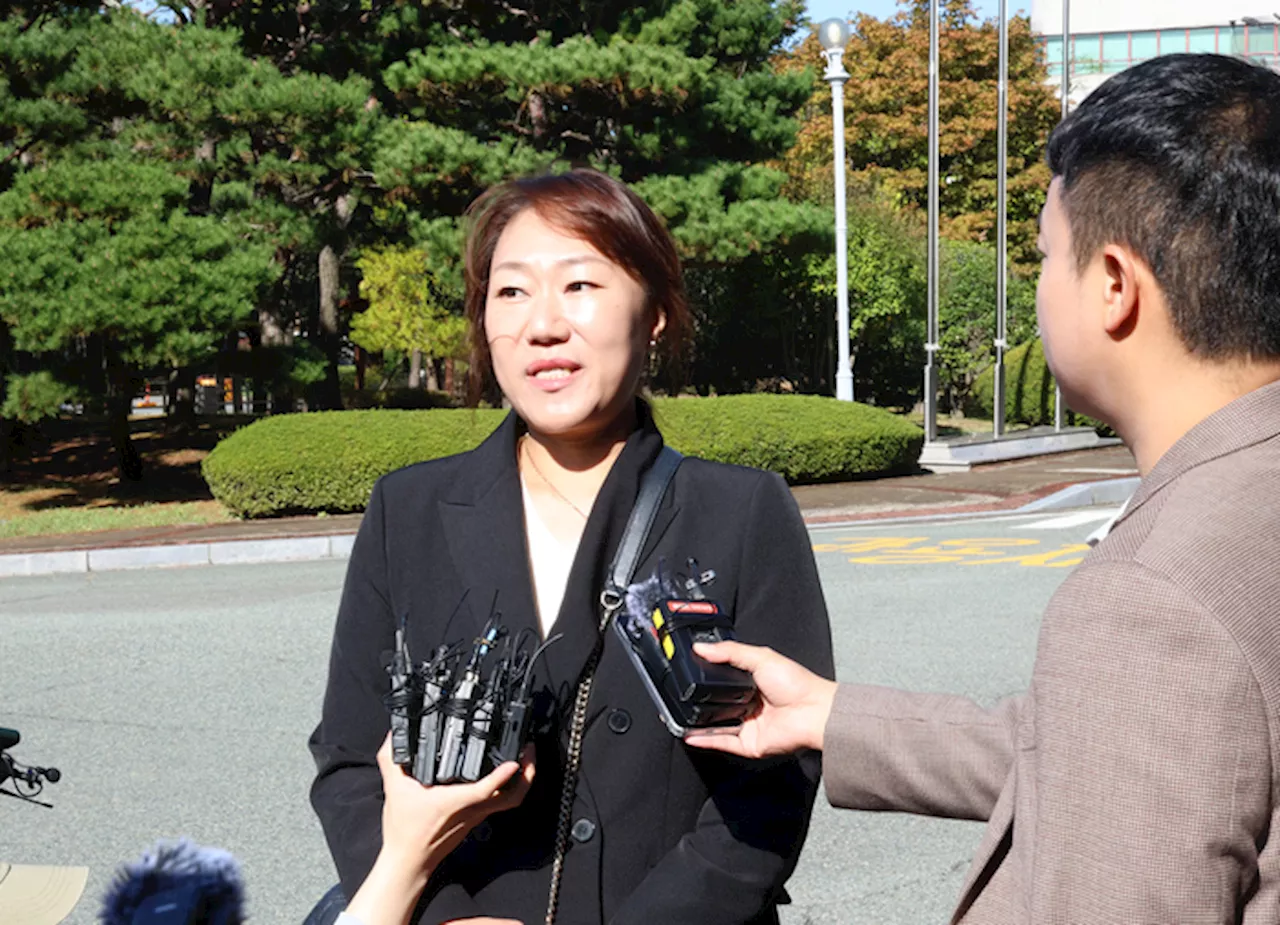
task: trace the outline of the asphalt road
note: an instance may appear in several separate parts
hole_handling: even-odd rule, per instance
[[[0,581],[0,725],[17,726],[25,736],[15,755],[28,763],[58,765],[65,778],[45,791],[53,811],[5,799],[0,807],[0,858],[16,863],[87,864],[91,878],[71,925],[94,922],[100,896],[119,862],[136,858],[159,837],[182,835],[230,850],[242,861],[253,922],[296,925],[334,878],[321,834],[306,800],[312,766],[304,742],[317,717],[343,563],[323,562],[23,578]],[[812,534],[831,613],[840,678],[926,690],[946,690],[989,703],[1023,688],[1029,676],[1040,612],[1079,555],[1083,538],[1105,514],[1080,514],[817,529]],[[784,925],[839,923],[890,925],[946,921],[982,827],[978,823],[835,811],[820,798],[807,848],[789,887],[795,903],[784,912]]]

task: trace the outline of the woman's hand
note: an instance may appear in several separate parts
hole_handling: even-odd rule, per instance
[[[534,775],[532,748],[526,749],[520,764],[508,761],[477,782],[424,787],[392,761],[389,734],[377,755],[385,797],[382,818],[383,843],[372,870],[346,910],[366,925],[401,925],[406,922],[432,871],[469,831],[489,815],[519,806],[530,786]]]
[[[748,758],[759,758],[792,753],[805,748],[819,750],[823,749],[823,736],[837,686],[836,682],[827,680],[768,648],[751,646],[736,642],[724,642],[715,644],[696,644],[695,653],[710,662],[731,664],[751,673],[758,690],[759,703],[756,712],[735,731],[692,730],[685,735],[686,743],[705,749],[721,751]]]
[[[425,787],[392,761],[389,735],[378,752],[377,758],[382,777],[385,799],[382,815],[383,853],[389,853],[403,863],[429,873],[461,842],[468,832],[489,815],[516,807],[521,803],[533,779],[532,748],[527,749],[520,764],[508,761],[477,782],[440,785]]]

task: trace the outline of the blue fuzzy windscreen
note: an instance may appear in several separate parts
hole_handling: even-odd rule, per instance
[[[628,586],[625,598],[625,604],[623,612],[619,614],[619,619],[623,620],[627,627],[640,627],[651,630],[651,613],[662,599],[677,599],[681,597],[679,587],[660,564],[657,571],[649,578]]]
[[[243,922],[244,890],[239,865],[230,853],[221,849],[201,846],[184,839],[160,841],[139,859],[122,865],[104,895],[100,916],[101,925],[130,925],[139,909],[147,900],[159,894],[181,889],[196,899],[207,914],[203,921],[227,922],[233,925]]]

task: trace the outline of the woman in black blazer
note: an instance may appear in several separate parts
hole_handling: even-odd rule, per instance
[[[323,716],[309,743],[319,771],[311,794],[348,896],[366,879],[380,848],[382,785],[374,757],[388,730],[386,661],[397,616],[406,615],[411,652],[479,635],[494,599],[510,632],[563,633],[538,664],[537,683],[557,704],[550,727],[536,738],[536,777],[521,806],[488,818],[434,871],[413,920],[429,924],[490,915],[533,925],[546,920],[574,698],[601,640],[599,596],[643,476],[664,445],[648,405],[636,397],[655,340],[678,352],[689,322],[675,249],[662,224],[632,192],[600,173],[576,171],[498,186],[473,207],[467,254],[467,309],[473,332],[473,385],[491,370],[514,411],[476,451],[404,468],[377,482],[353,549],[335,631]],[[563,822],[569,833],[555,918],[558,923],[684,923],[705,925],[773,922],[805,836],[821,764],[815,754],[753,762],[691,748],[668,732],[613,632],[604,635],[589,697],[577,784]],[[779,650],[827,678],[833,675],[829,625],[807,534],[784,481],[772,473],[686,458],[665,494],[636,571],[637,581],[691,557],[718,576],[709,592],[732,617],[739,640]]]

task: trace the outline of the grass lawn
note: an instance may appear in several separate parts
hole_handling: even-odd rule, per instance
[[[220,437],[242,422],[231,417],[203,420],[192,434],[167,435],[160,419],[133,421],[133,440],[143,459],[145,473],[140,483],[121,482],[115,470],[115,457],[102,423],[83,419],[49,421],[17,451],[7,472],[0,476],[0,538],[20,537],[159,526],[213,523],[235,519],[210,494],[199,472],[200,462]]]
[[[217,501],[169,502],[114,504],[108,499],[85,506],[57,506],[67,495],[66,490],[35,488],[26,490],[0,489],[0,538],[22,537],[174,525],[214,523],[236,519]]]
[[[994,429],[993,420],[940,413],[937,419],[939,436],[953,436],[957,437],[980,434],[991,434]],[[904,415],[908,420],[922,427],[924,423],[923,410],[914,409]],[[1025,429],[1026,425],[1018,424],[1006,424],[1006,432]]]
[[[224,522],[236,519],[213,498],[200,473],[200,463],[219,439],[251,419],[228,416],[201,418],[193,433],[166,434],[163,418],[132,421],[132,438],[144,462],[144,479],[136,483],[120,481],[115,466],[115,456],[103,422],[84,418],[67,418],[45,422],[11,457],[9,469],[0,473],[0,539],[136,528]],[[991,431],[991,421],[940,416],[939,433],[946,436]],[[919,411],[905,415],[919,425],[922,421]]]

